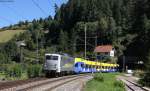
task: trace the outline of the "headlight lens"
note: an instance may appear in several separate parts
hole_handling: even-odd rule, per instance
[[[44,67],[47,67],[46,63],[45,65],[44,63]]]

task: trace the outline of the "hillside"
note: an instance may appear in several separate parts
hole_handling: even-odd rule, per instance
[[[24,56],[26,64],[33,63],[37,63],[37,60],[34,60],[36,53],[41,56],[39,61],[43,62],[42,58],[45,52],[56,53],[67,53],[74,56],[79,57],[84,57],[85,45],[84,46],[85,40],[85,29],[86,31],[86,41],[87,39],[86,50],[87,54],[86,55],[87,58],[96,58],[97,55],[93,55],[93,51],[96,45],[113,45],[116,51],[115,56],[119,59],[115,61],[120,64],[120,69],[124,68],[122,67],[124,57],[128,57],[125,59],[127,60],[125,64],[129,63],[130,65],[128,67],[139,63],[139,61],[143,61],[144,64],[142,69],[145,69],[147,73],[143,79],[149,82],[145,82],[145,84],[150,84],[149,78],[150,70],[150,29],[150,0],[68,0],[67,4],[62,4],[60,8],[55,4],[55,11],[56,13],[53,19],[51,16],[45,18],[41,18],[37,20],[35,19],[31,22],[26,21],[24,22],[20,22],[15,25],[11,25],[3,29],[13,30],[14,29],[31,30],[28,32],[26,32],[22,35],[16,37],[16,40],[21,40],[19,41],[25,40],[26,46],[24,49]],[[20,62],[19,56],[20,52],[16,46],[16,42],[17,41],[13,40],[1,47],[0,54],[1,63],[10,63],[13,61]],[[12,31],[8,31],[0,32],[0,43],[5,42],[11,39],[14,35],[24,31],[15,32],[16,30]],[[139,70],[138,65],[134,68]],[[34,62],[32,62],[32,58]],[[49,31],[46,33],[44,32]]]
[[[4,30],[6,31],[1,31],[0,34],[0,43],[5,43],[15,36],[16,35],[17,35],[24,32],[26,30]]]

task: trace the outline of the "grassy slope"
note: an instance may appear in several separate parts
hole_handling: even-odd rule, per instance
[[[19,34],[25,31],[26,30],[4,30],[6,31],[1,31],[0,34],[0,43],[4,43],[10,40],[14,35]]]
[[[104,82],[96,81],[98,80],[93,79],[88,82],[87,83],[84,89],[84,91],[125,91],[124,88],[116,87],[114,84],[115,80],[116,82],[116,77],[115,79],[116,75],[119,75],[116,73],[100,73],[102,74],[104,78]]]

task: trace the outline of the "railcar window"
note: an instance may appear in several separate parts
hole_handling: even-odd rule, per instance
[[[84,68],[84,64],[81,64],[81,67]]]
[[[86,68],[88,68],[88,65],[85,65]]]
[[[76,62],[75,67],[78,67],[78,64]]]
[[[83,64],[81,64],[81,67],[83,67]]]

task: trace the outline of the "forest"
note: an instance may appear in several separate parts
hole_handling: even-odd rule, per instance
[[[26,45],[23,49],[24,63],[31,64],[39,63],[42,64],[43,60],[43,56],[45,52],[58,53],[67,53],[73,56],[78,57],[84,57],[84,30],[87,25],[87,37],[89,37],[87,40],[88,44],[87,45],[87,57],[93,55],[93,51],[95,46],[95,37],[97,37],[97,45],[109,45],[107,44],[113,45],[116,51],[116,55],[118,59],[122,56],[140,57],[144,64],[144,73],[141,82],[144,85],[150,86],[150,39],[150,1],[148,0],[69,0],[66,4],[62,4],[59,8],[55,3],[55,16],[53,17],[50,16],[46,18],[35,19],[31,22],[27,21],[21,21],[17,24],[2,28],[1,30],[5,30],[10,29],[14,30],[21,29],[28,30],[21,35],[16,36],[9,42],[0,44],[0,64],[10,64],[13,62],[20,63],[20,50],[15,43],[18,41],[24,41]],[[38,57],[37,54],[37,47],[38,49]]]

